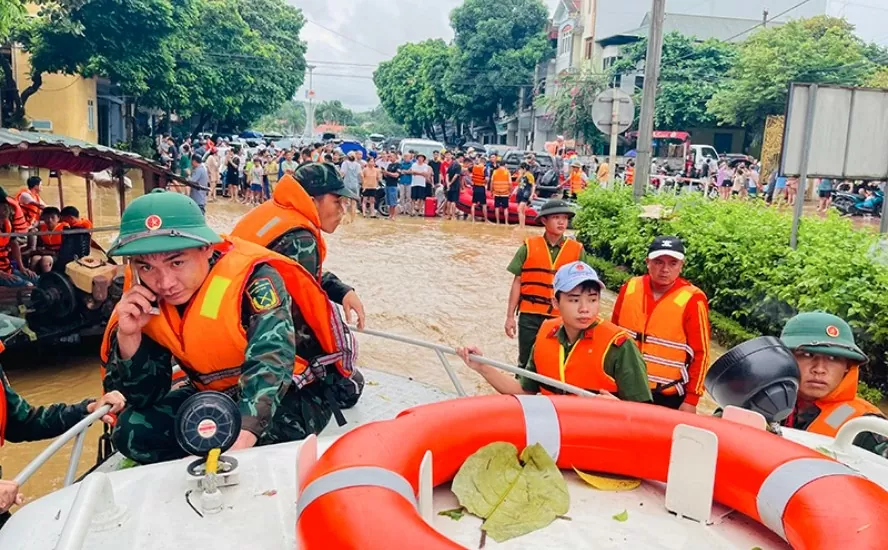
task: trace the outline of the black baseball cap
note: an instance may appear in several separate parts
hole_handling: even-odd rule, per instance
[[[678,237],[672,236],[657,236],[649,247],[647,259],[653,259],[664,256],[669,256],[682,261],[685,259],[685,249],[683,243]]]
[[[333,194],[356,200],[360,200],[357,191],[347,187],[333,164],[328,163],[310,162],[300,166],[293,175],[311,197],[316,197],[327,194]]]

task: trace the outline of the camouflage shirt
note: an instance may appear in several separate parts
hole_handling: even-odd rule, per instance
[[[296,355],[310,359],[324,353],[299,309],[294,305],[278,271],[267,265],[260,265],[248,279],[242,306],[242,324],[248,336],[237,399],[242,417],[242,428],[259,436],[264,432],[292,381],[293,367]],[[126,396],[129,405],[139,408],[156,403],[168,393],[171,387],[173,358],[171,352],[144,335],[138,352],[128,361],[119,358],[115,332],[112,337],[105,382],[105,391],[118,390]]]
[[[87,415],[87,405],[94,400],[89,399],[73,405],[57,404],[41,407],[33,407],[22,397],[13,390],[0,367],[0,384],[5,393],[6,403],[6,417],[5,440],[14,443],[53,438],[60,435],[72,427]]]
[[[285,233],[269,244],[268,248],[296,261],[317,278],[330,300],[340,305],[343,299],[353,288],[345,284],[335,275],[329,272],[321,273],[321,262],[316,239],[310,231],[303,229],[297,229]]]

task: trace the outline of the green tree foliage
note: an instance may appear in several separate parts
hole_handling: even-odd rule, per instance
[[[520,87],[533,85],[534,67],[550,52],[546,33],[549,18],[547,6],[540,0],[466,0],[463,4],[453,10],[449,19],[455,34],[452,67],[448,74],[447,85],[455,103],[463,108],[468,118],[487,122],[492,121],[499,106],[509,111],[517,104]]]
[[[608,79],[594,69],[591,65],[587,65],[577,72],[564,74],[556,81],[557,90],[552,96],[541,96],[536,100],[537,104],[546,109],[552,114],[554,127],[561,133],[577,138],[582,137],[586,143],[593,146],[607,143],[608,139],[597,128],[591,112],[596,96],[608,86]]]
[[[664,37],[661,69],[655,111],[655,128],[666,130],[685,130],[690,128],[714,126],[717,122],[715,118],[707,109],[707,103],[719,91],[729,86],[726,76],[736,60],[737,48],[734,44],[712,39],[700,43],[693,38],[673,32]],[[632,74],[643,66],[647,49],[647,38],[624,48],[622,56],[612,68],[612,75]],[[640,104],[640,88],[637,97],[636,105]]]
[[[285,135],[296,135],[301,133],[305,126],[305,107],[303,102],[294,100],[290,100],[283,103],[278,109],[271,113],[262,116],[253,126],[258,131],[270,133],[279,133]]]
[[[408,43],[400,46],[396,55],[391,60],[381,63],[374,73],[374,81],[382,104],[393,120],[407,128],[413,136],[426,133],[435,138],[434,124],[443,124],[455,111],[456,107],[450,99],[450,95],[443,85],[450,66],[452,51],[441,39],[431,39],[418,43]]]
[[[728,73],[729,82],[717,92],[708,104],[710,113],[721,123],[746,126],[760,136],[768,115],[784,114],[789,82],[811,82],[847,85],[861,85],[875,69],[873,61],[867,55],[873,51],[853,34],[853,26],[844,20],[825,16],[791,21],[784,25],[760,31],[754,34],[740,46],[736,62]]]
[[[315,124],[330,123],[334,123],[339,125],[348,126],[354,125],[356,121],[354,113],[343,105],[340,100],[332,100],[322,102],[315,107]]]

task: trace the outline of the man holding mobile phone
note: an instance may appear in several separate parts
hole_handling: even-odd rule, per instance
[[[109,253],[128,258],[131,284],[122,296],[107,327],[102,347],[106,391],[120,390],[129,406],[119,419],[111,438],[124,455],[143,464],[185,457],[174,437],[174,417],[181,404],[195,392],[212,390],[228,394],[240,407],[243,427],[232,449],[301,439],[324,428],[333,414],[344,424],[335,390],[354,373],[352,351],[346,346],[331,305],[316,279],[295,261],[241,239],[220,237],[207,224],[197,204],[185,195],[157,190],[134,200],[124,212],[119,236]],[[171,390],[173,360],[179,364],[190,380],[184,385]]]

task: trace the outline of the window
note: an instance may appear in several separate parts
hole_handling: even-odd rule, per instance
[[[572,48],[572,43],[573,39],[571,26],[566,26],[562,31],[560,36],[559,43],[559,54],[566,54],[570,52]]]
[[[95,130],[95,106],[93,100],[88,100],[87,103],[88,128],[88,130]]]
[[[618,58],[615,56],[611,56],[613,57],[606,57],[603,61],[603,69],[606,70],[610,68],[615,63]]]
[[[594,50],[594,41],[593,37],[588,37],[585,39],[584,50],[584,59],[588,60],[592,59]]]

